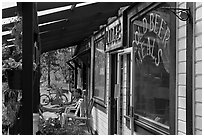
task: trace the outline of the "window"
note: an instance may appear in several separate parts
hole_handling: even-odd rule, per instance
[[[105,46],[104,43],[104,37],[97,39],[94,44],[95,44],[95,56],[94,54],[95,59],[94,64],[95,62],[94,71],[94,89],[93,96],[97,98],[98,99],[102,100],[104,103],[105,99],[105,77],[106,69],[105,65],[106,63],[106,59],[104,47]]]
[[[158,8],[140,16],[139,15],[131,20],[131,34],[130,43],[133,48],[134,46],[134,79],[133,83],[134,105],[134,113],[137,121],[142,121],[149,125],[155,125],[152,127],[158,127],[163,129],[168,132],[170,124],[169,113],[170,109],[169,105],[170,99],[170,66],[170,37],[171,33],[170,20],[170,15],[168,12],[164,12],[161,8]]]

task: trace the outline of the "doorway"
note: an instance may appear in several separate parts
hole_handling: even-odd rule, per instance
[[[131,114],[132,102],[132,81],[132,74],[131,76],[132,70],[132,48],[128,48],[116,53],[117,54],[110,54],[110,75],[111,73],[110,82],[109,103],[109,134],[113,135],[114,134],[120,135],[125,133],[124,132],[124,131],[127,126],[132,129],[132,124],[131,124],[133,119]],[[132,132],[128,133],[132,135]]]
[[[132,52],[132,48],[128,48],[123,50],[123,52],[118,54],[118,62],[117,67],[118,65],[117,75],[117,79],[118,91],[116,100],[117,104],[117,126],[118,126],[117,130],[117,134],[121,135],[126,134],[133,134],[133,122],[134,120],[132,114],[133,103],[132,92],[132,59],[133,55]]]
[[[110,72],[111,76],[110,83],[111,87],[110,85],[109,100],[109,113],[108,117],[109,121],[109,126],[108,131],[109,129],[109,134],[112,135],[117,134],[117,112],[116,105],[117,107],[115,96],[115,84],[117,84],[117,60],[118,54],[116,53],[114,54],[110,54],[110,69],[111,67]]]

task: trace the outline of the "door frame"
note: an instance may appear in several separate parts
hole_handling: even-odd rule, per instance
[[[126,54],[130,54],[130,123],[131,135],[135,134],[134,133],[134,125],[133,104],[134,100],[132,99],[134,99],[133,94],[133,86],[132,82],[134,77],[133,76],[133,66],[134,68],[133,61],[133,56],[134,58],[133,52],[133,48],[131,47],[124,49],[123,52],[119,53],[117,59],[117,84],[119,85],[119,96],[121,92],[121,82],[120,84],[121,76],[121,68],[120,70],[121,62],[121,56],[125,55]],[[117,133],[120,133],[120,128],[118,127],[122,126],[120,124],[120,115],[121,113],[119,108],[117,111]],[[117,102],[118,106],[117,107],[118,109],[120,102],[120,95],[119,97],[118,95]]]
[[[115,115],[114,110],[115,112],[114,105],[115,104],[114,97],[114,86],[116,82],[117,84],[117,74],[115,70],[116,68],[117,70],[117,53],[110,53],[109,56],[109,68],[110,68],[108,72],[110,72],[108,73],[112,75],[109,75],[109,79],[110,79],[109,83],[110,87],[109,85],[108,103],[108,134],[110,135],[114,135],[115,133],[115,121],[116,123]],[[113,72],[115,73],[112,73]]]

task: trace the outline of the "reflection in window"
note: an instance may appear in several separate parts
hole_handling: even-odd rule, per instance
[[[102,38],[101,40],[96,42],[95,45],[95,64],[94,81],[94,93],[93,93],[95,97],[97,97],[103,100],[104,100],[105,92],[105,59],[104,42]]]
[[[154,61],[151,57],[147,56],[146,56],[143,61],[144,62],[140,65],[136,65],[136,76],[135,87],[135,91],[139,91],[140,92],[136,92],[135,112],[140,115],[151,119],[155,121],[163,124],[168,125],[169,121],[169,73],[166,72],[162,64],[158,66],[155,65]]]
[[[132,39],[132,46],[134,46],[135,51],[135,82],[133,82],[135,98],[134,107],[135,114],[152,120],[159,124],[159,123],[164,125],[169,126],[169,56],[170,30],[168,26],[169,19],[169,15],[164,15],[165,13],[156,11],[151,13],[147,14],[143,17],[137,20],[133,21],[132,28],[133,32]]]

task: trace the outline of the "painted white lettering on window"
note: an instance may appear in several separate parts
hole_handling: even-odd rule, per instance
[[[169,41],[170,37],[170,30],[167,24],[163,18],[159,15],[155,13],[150,13],[148,16],[143,18],[142,21],[135,20],[133,23],[133,35],[132,46],[135,48],[136,58],[141,64],[142,62],[142,60],[147,56],[151,56],[154,60],[156,66],[160,66],[159,65],[161,61],[161,57],[163,53],[163,49],[167,48],[167,42]]]

